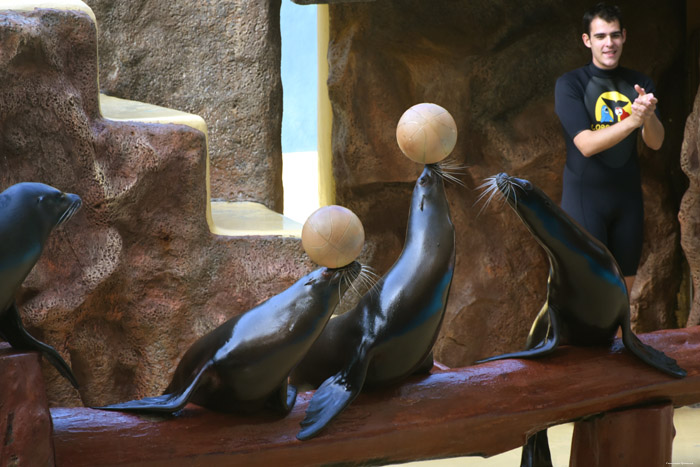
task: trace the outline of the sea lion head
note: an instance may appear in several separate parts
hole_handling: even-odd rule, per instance
[[[2,282],[0,286],[0,312],[6,309],[13,300],[16,290],[29,273],[41,255],[45,243],[53,228],[65,222],[77,211],[81,204],[80,198],[76,195],[64,193],[46,184],[25,182],[11,186],[0,194],[0,267]]]
[[[340,299],[361,273],[362,269],[362,265],[357,261],[353,261],[347,265],[339,268],[334,268],[322,267],[314,271],[307,276],[303,287],[310,289],[312,295],[315,290],[321,293],[330,290],[337,295],[337,299]]]
[[[512,177],[505,173],[501,173],[495,176],[488,178],[482,186],[485,190],[480,198],[488,196],[487,205],[496,194],[500,194],[513,209],[521,220],[535,237],[539,243],[552,249],[553,245],[565,244],[566,237],[577,230],[571,225],[575,222],[540,189],[527,180]]]
[[[445,195],[443,180],[444,176],[438,164],[427,164],[415,184],[412,201],[412,211],[418,210],[422,213],[428,204],[441,207],[447,208],[447,201]]]
[[[52,229],[66,222],[77,212],[82,203],[78,195],[63,192],[44,183],[21,182],[10,187],[0,194],[0,210],[9,214],[13,220],[24,225],[31,225],[48,235]]]
[[[533,229],[539,231],[543,230],[537,226],[539,226],[550,217],[552,212],[558,213],[560,209],[545,193],[528,180],[512,177],[505,173],[501,173],[495,176],[495,184],[508,203],[525,223]],[[541,227],[546,229],[546,225]]]

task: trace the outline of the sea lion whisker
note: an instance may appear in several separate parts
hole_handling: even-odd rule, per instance
[[[461,180],[451,173],[449,172],[440,171],[436,171],[437,174],[444,180],[466,188],[466,184]]]
[[[362,285],[366,289],[366,293],[373,293],[377,286],[381,277],[376,274],[369,266],[365,267],[363,266],[358,279]]]
[[[58,226],[71,219],[78,210],[82,204],[79,199],[72,204],[70,206],[63,214],[56,225]]]
[[[441,161],[430,165],[438,176],[439,176],[445,181],[449,182],[454,183],[463,187],[467,187],[466,186],[463,181],[456,177],[456,175],[464,175],[462,170],[466,167],[457,165],[454,161],[444,162],[446,161]]]
[[[475,203],[476,204],[488,196],[489,200],[492,198],[494,191],[495,193],[496,187],[492,186],[488,186],[478,197]]]
[[[449,157],[431,165],[436,166],[441,170],[448,171],[455,171],[459,170],[460,171],[466,169],[468,165],[464,165],[460,163],[453,157]]]
[[[476,205],[481,202],[485,199],[482,206],[477,215],[478,216],[489,206],[492,201],[494,197],[500,193],[494,177],[491,177],[489,180],[480,186],[486,188],[477,199],[474,204]]]
[[[366,275],[361,273],[357,280],[360,286],[364,291],[365,292],[370,289],[373,282],[369,280],[367,276]],[[362,294],[358,292],[358,295],[362,295]]]
[[[481,189],[489,187],[492,187],[495,182],[496,184],[496,178],[495,176],[491,176],[484,179],[483,183],[477,187],[477,189]]]
[[[368,288],[373,288],[381,278],[381,276],[375,272],[373,268],[367,266],[361,271],[363,280],[365,280],[371,286]]]
[[[372,267],[367,265],[363,265],[361,269],[361,273],[364,273],[374,278],[380,278],[379,274],[376,273]]]
[[[360,274],[358,273],[355,277],[351,279],[346,275],[343,276],[343,280],[346,281],[348,288],[352,290],[356,296],[361,297],[362,295],[355,285],[359,278]]]
[[[78,209],[74,206],[76,205],[72,205],[67,209],[65,210],[58,220],[55,225],[55,227],[57,227],[61,225],[70,219],[77,210]]]

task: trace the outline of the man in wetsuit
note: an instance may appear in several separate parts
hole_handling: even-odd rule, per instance
[[[593,60],[588,65],[565,74],[558,79],[555,88],[555,110],[561,122],[566,140],[567,156],[563,179],[562,208],[593,235],[606,245],[621,267],[630,292],[641,256],[643,226],[643,208],[640,173],[637,151],[637,135],[640,128],[644,144],[655,150],[659,149],[664,139],[664,129],[657,115],[654,83],[646,75],[618,66],[627,34],[618,8],[600,3],[584,14],[582,40],[591,51]]]

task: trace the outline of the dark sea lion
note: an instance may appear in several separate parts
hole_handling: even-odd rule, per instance
[[[640,341],[631,329],[629,299],[623,275],[616,261],[606,247],[572,219],[542,191],[530,182],[502,173],[487,180],[483,186],[488,188],[483,194],[492,197],[498,192],[503,196],[545,251],[549,259],[550,268],[546,301],[533,324],[526,343],[526,350],[492,357],[475,362],[479,363],[510,358],[532,358],[550,354],[561,344],[589,346],[594,345],[611,345],[620,327],[624,346],[644,362],[671,376],[682,378],[687,374],[672,358]],[[551,465],[546,432],[540,432],[529,439],[523,450],[523,465]]]
[[[45,184],[25,182],[13,185],[0,194],[0,336],[15,348],[21,350],[33,350],[41,352],[54,367],[78,389],[78,384],[69,366],[54,348],[32,337],[24,327],[15,300],[15,294],[40,257],[46,242],[52,230],[70,219],[81,206],[81,200],[77,195],[65,193]]]
[[[220,412],[252,413],[266,407],[285,415],[291,410],[295,402],[297,389],[288,383],[288,376],[293,367],[299,362],[322,331],[345,291],[361,272],[361,265],[355,261],[344,267],[333,269],[322,267],[306,275],[286,290],[239,316],[232,318],[196,341],[186,352],[178,365],[172,380],[162,395],[97,408],[109,410],[170,413],[180,410],[189,402]]]
[[[372,289],[363,296],[355,308],[340,316],[333,318],[305,358],[293,373],[292,380],[316,385],[323,381],[311,400],[297,438],[304,440],[313,437],[353,401],[363,387],[380,386],[395,383],[416,372],[429,370],[433,364],[431,349],[437,337],[443,318],[455,266],[455,238],[442,178],[444,174],[438,165],[426,165],[414,188],[409,214],[405,245],[401,254],[394,264]]]

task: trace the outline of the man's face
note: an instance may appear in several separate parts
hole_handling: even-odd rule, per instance
[[[626,37],[626,31],[620,28],[619,22],[615,20],[609,23],[599,17],[595,17],[591,22],[590,27],[590,34],[583,34],[582,37],[584,44],[591,49],[593,62],[596,67],[603,69],[613,69],[617,67],[620,59]]]

